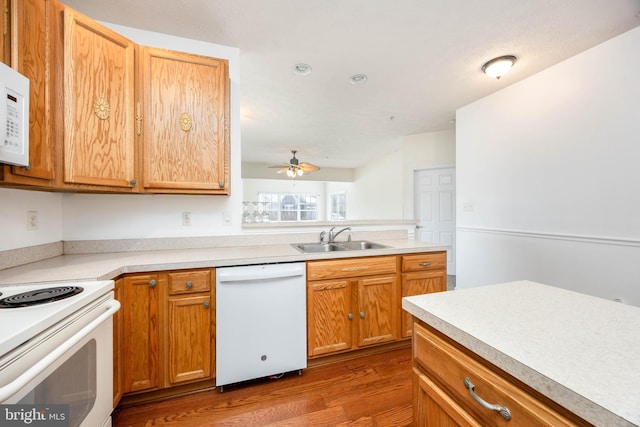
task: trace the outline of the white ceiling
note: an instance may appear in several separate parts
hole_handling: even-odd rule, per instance
[[[280,163],[290,159],[290,149],[298,149],[298,159],[325,167],[355,168],[398,149],[398,137],[453,128],[456,109],[531,75],[624,32],[640,24],[640,0],[232,0],[63,0],[66,4],[98,20],[240,48],[242,162]],[[481,73],[481,66],[489,59],[506,54],[516,55],[519,59],[513,71],[498,81]],[[296,63],[308,63],[314,71],[308,76],[297,76],[291,71]],[[360,85],[351,85],[348,78],[355,73],[366,73],[369,81]]]

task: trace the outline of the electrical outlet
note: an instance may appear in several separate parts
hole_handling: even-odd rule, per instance
[[[223,225],[226,226],[231,226],[232,224],[231,214],[227,212],[223,212]]]
[[[185,226],[191,226],[192,224],[191,212],[183,212],[182,215],[182,225]]]
[[[27,230],[31,231],[38,230],[39,223],[38,212],[36,211],[28,211],[27,214]]]

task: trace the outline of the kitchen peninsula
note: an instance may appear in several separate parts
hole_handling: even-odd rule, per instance
[[[445,342],[473,361],[487,362],[512,377],[581,418],[598,426],[627,426],[640,425],[640,337],[637,330],[640,323],[640,308],[528,281],[519,281],[437,294],[408,297],[403,299],[403,308],[411,313],[425,335],[421,336],[414,335],[414,356],[437,352],[438,344],[432,345],[429,340]],[[457,401],[468,398],[469,410],[481,415],[486,413],[499,418],[499,414],[483,408],[471,399],[470,393],[462,378],[456,378],[451,385],[440,377],[437,387],[442,386],[458,397]],[[481,386],[471,378],[476,385],[477,396],[496,394],[490,385]],[[416,376],[430,370],[427,366],[414,363]],[[416,350],[416,342],[424,342],[425,351]],[[505,401],[495,402],[518,412]],[[516,414],[512,413],[512,423],[520,425]],[[426,377],[439,376],[431,371],[425,373]]]

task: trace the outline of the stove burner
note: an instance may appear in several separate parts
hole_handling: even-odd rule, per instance
[[[0,308],[11,308],[26,307],[55,301],[67,298],[75,295],[83,291],[83,287],[71,286],[67,286],[63,287],[57,287],[34,290],[10,296],[0,299]]]

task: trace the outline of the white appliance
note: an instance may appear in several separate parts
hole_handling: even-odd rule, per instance
[[[307,366],[306,340],[306,263],[283,263],[234,267],[216,268],[216,386],[220,386],[222,392],[224,385],[298,370],[299,372]]]
[[[0,162],[22,166],[29,166],[29,80],[24,76],[15,70],[0,62]]]
[[[13,421],[33,417],[28,424],[34,426],[60,425],[53,422],[64,420],[69,427],[111,427],[111,413],[113,409],[113,315],[121,305],[113,297],[113,281],[84,281],[68,283],[46,283],[10,286],[0,286],[0,380],[0,425]]]

